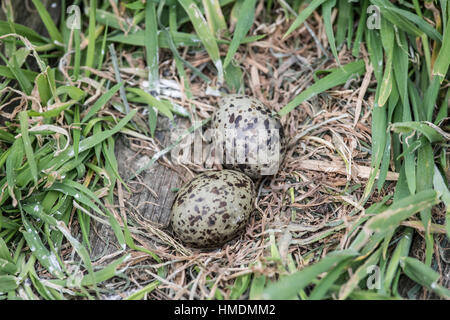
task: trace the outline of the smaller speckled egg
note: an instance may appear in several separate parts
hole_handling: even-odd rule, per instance
[[[172,206],[171,221],[172,228],[177,237],[185,243],[193,247],[205,248],[212,247],[219,247],[242,232],[253,209],[253,200],[255,196],[255,186],[251,179],[243,173],[232,170],[222,170],[220,171],[210,171],[202,173],[180,188]]]
[[[264,175],[276,175],[285,153],[285,138],[281,124],[278,118],[271,115],[272,111],[260,101],[247,95],[231,94],[221,98],[219,102],[219,107],[212,118],[213,140],[216,155],[225,168],[238,170],[243,172],[252,178],[257,179]]]

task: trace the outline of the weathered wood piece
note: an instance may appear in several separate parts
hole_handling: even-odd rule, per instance
[[[182,180],[177,172],[157,162],[139,175],[140,179],[134,179],[128,182],[128,179],[134,175],[136,171],[145,166],[151,159],[149,156],[140,154],[130,148],[130,144],[127,137],[122,135],[116,141],[115,153],[117,158],[119,174],[132,190],[129,194],[123,186],[122,188],[125,198],[125,205],[128,210],[137,210],[141,217],[163,228],[168,227],[170,218],[171,207],[176,194],[172,189],[180,187]],[[95,223],[98,234],[94,230],[91,234],[93,256],[96,257],[102,254],[108,254],[118,249],[114,234],[109,226]],[[158,128],[155,134],[157,139],[159,140],[164,148],[170,144],[170,129],[171,125],[168,120],[161,117],[158,121]],[[183,119],[177,119],[177,124],[182,123]]]

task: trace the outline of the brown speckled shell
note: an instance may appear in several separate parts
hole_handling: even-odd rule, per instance
[[[220,142],[229,138],[215,138],[215,144],[222,144],[224,152],[222,162],[226,168],[242,171],[252,178],[257,179],[262,176],[263,169],[272,168],[269,171],[276,173],[285,153],[285,138],[283,130],[279,120],[271,115],[272,111],[261,102],[256,99],[246,95],[230,94],[221,98],[219,102],[219,106],[214,115],[212,121],[212,128],[224,132],[230,129],[236,130],[236,140],[234,148],[238,145],[244,146],[246,141],[254,141],[259,129],[270,133],[270,130],[278,130],[279,135],[277,140],[272,136],[268,135],[268,138],[258,145],[258,150],[262,148],[268,151],[270,164],[260,163],[250,163],[248,156],[253,157],[252,151],[249,151],[247,147],[243,147],[246,162],[242,163],[236,160],[237,154],[233,158],[235,163],[226,163],[226,158],[225,154],[230,151],[231,143]],[[269,146],[271,142],[279,142],[280,147],[279,152],[275,152],[271,151]]]
[[[203,248],[218,247],[237,236],[244,228],[253,208],[253,200],[255,196],[255,186],[251,179],[240,172],[228,170],[212,171],[202,173],[180,188],[172,206],[171,224],[174,232],[180,240],[191,246]]]

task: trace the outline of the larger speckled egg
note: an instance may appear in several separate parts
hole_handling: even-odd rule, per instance
[[[253,209],[253,200],[255,196],[255,188],[251,179],[242,173],[232,170],[223,170],[219,171],[210,171],[202,173],[180,188],[172,206],[171,226],[176,236],[185,243],[194,247],[218,247],[237,236],[245,227],[247,221]]]
[[[257,179],[263,176],[276,174],[283,158],[285,151],[285,140],[282,127],[278,118],[272,116],[272,111],[260,101],[247,95],[231,94],[221,98],[219,102],[219,107],[212,118],[213,139],[216,156],[226,169],[227,168],[241,171],[252,178]]]

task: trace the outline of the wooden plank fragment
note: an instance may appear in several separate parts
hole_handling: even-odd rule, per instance
[[[130,148],[130,144],[127,137],[123,135],[117,138],[116,142],[115,153],[118,164],[118,170],[121,177],[128,185],[132,191],[130,194],[122,185],[122,190],[124,197],[125,212],[132,210],[138,214],[140,218],[151,222],[162,229],[169,227],[171,207],[176,194],[172,189],[180,187],[182,180],[177,172],[157,162],[140,174],[139,179],[127,180],[138,170],[146,165],[151,159],[149,156],[140,154]],[[110,227],[99,223],[94,222],[96,229],[91,232],[91,237],[93,251],[92,254],[95,257],[101,254],[110,254],[119,248],[115,240],[115,237]],[[156,132],[156,137],[160,142],[164,148],[170,144],[170,133],[169,129],[170,125],[166,119],[159,119],[158,128]],[[181,123],[182,120],[178,119],[176,123]]]

